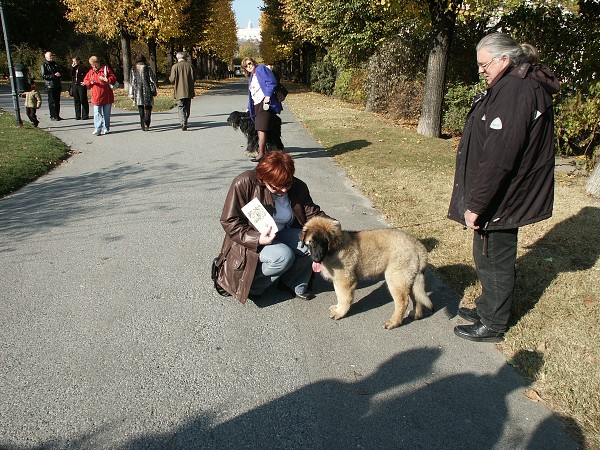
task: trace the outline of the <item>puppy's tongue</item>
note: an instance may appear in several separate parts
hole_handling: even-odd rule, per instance
[[[312,270],[317,273],[321,271],[322,269],[322,264],[320,263],[313,262],[312,265]]]

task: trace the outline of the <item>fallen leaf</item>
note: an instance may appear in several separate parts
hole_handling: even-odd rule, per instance
[[[587,296],[583,298],[583,303],[586,307],[590,307],[595,305],[596,304],[596,300],[592,297],[591,296]]]
[[[542,342],[538,345],[537,350],[538,351],[542,353],[546,353],[548,347],[546,342]]]
[[[524,392],[524,395],[529,399],[536,402],[542,402],[542,400],[538,393],[535,390],[531,389]]]

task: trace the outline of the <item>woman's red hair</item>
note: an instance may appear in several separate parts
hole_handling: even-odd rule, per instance
[[[292,183],[295,171],[295,167],[294,162],[290,155],[282,151],[268,151],[261,159],[257,166],[256,170],[257,178],[262,181],[276,187],[288,186]]]

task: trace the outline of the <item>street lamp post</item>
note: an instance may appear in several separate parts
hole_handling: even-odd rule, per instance
[[[14,107],[17,127],[23,125],[20,115],[19,103],[18,98],[18,92],[16,82],[15,73],[12,61],[8,32],[6,25],[2,0],[0,0],[0,15],[4,37],[7,57],[7,61],[9,70],[12,93]]]

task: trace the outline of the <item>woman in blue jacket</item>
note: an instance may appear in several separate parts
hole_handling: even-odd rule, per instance
[[[245,74],[249,79],[248,85],[249,89],[249,98],[248,109],[258,135],[259,141],[258,155],[251,160],[258,163],[266,153],[267,132],[275,114],[279,114],[282,110],[282,105],[275,94],[278,82],[272,71],[265,65],[258,65],[253,58],[247,57],[243,59],[241,66]]]

